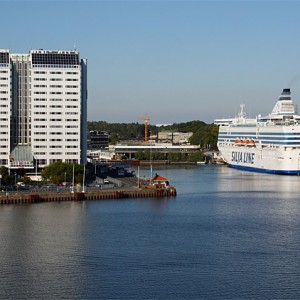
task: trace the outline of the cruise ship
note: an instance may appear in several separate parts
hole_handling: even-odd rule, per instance
[[[247,118],[244,109],[244,105],[241,105],[241,110],[237,117],[230,119],[223,119],[215,120],[215,124],[219,124],[218,148],[224,161],[230,166],[238,169],[275,174],[300,175],[300,117],[298,114],[296,105],[292,101],[290,89],[283,89],[283,90],[271,113],[263,117],[260,115],[253,119]]]

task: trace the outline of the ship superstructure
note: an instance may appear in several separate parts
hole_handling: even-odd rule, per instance
[[[225,162],[232,167],[247,170],[277,174],[300,174],[300,117],[298,114],[296,105],[292,101],[290,89],[286,88],[281,94],[271,113],[263,117],[259,115],[254,119],[247,118],[242,104],[241,111],[237,117],[232,119],[228,122],[223,120],[219,127],[218,146],[220,152]]]

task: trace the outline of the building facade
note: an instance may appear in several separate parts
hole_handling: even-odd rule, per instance
[[[12,53],[8,50],[0,50],[0,166],[5,166],[11,169],[39,169],[57,161],[69,163],[86,163],[86,155],[87,147],[86,143],[87,131],[87,59],[80,59],[78,51],[31,50],[28,54],[18,54]]]
[[[106,148],[109,146],[109,141],[110,137],[108,132],[104,131],[90,131],[88,135],[88,147],[86,147],[90,150],[94,150]]]

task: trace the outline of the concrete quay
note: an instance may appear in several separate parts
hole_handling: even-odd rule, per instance
[[[28,194],[24,193],[15,193],[5,194],[0,196],[0,204],[18,204],[37,203],[50,202],[73,201],[80,201],[97,200],[112,199],[116,200],[120,199],[133,198],[150,198],[171,197],[175,197],[177,194],[175,187],[171,187],[167,188],[163,188],[159,189],[155,188],[145,188],[141,189],[135,188],[104,190],[95,190],[83,192],[61,192],[57,193],[53,192],[49,193],[32,193]]]

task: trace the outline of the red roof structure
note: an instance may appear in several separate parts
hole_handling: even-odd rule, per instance
[[[163,181],[164,182],[168,180],[168,179],[165,178],[157,174],[148,180],[153,181]]]

